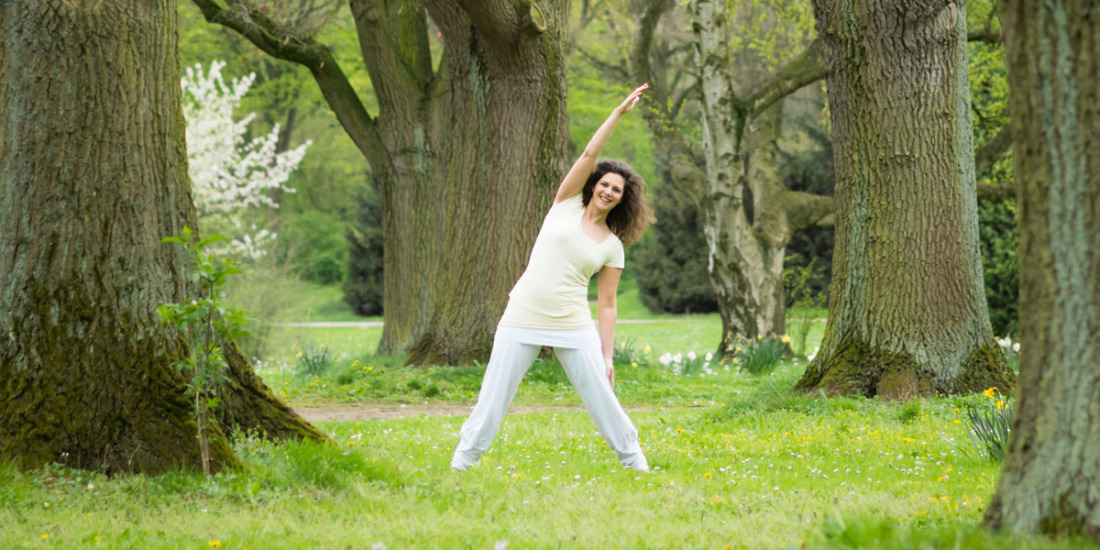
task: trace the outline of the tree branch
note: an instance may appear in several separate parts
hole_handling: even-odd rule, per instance
[[[988,173],[1000,158],[1011,149],[1013,142],[1013,133],[1010,124],[1005,124],[995,136],[987,141],[975,151],[975,173],[979,175]],[[1015,185],[1000,183],[978,183],[977,192],[980,199],[994,201],[1002,201],[1015,194]]]
[[[629,70],[625,68],[620,64],[607,63],[589,52],[585,49],[578,46],[576,50],[583,59],[597,69],[607,74],[612,75],[624,81],[631,81],[631,76]]]
[[[328,48],[309,39],[296,37],[263,14],[239,1],[232,1],[229,9],[224,8],[215,0],[193,0],[208,22],[221,25],[236,32],[273,57],[302,65],[309,69],[329,105],[346,131],[376,170],[388,171],[386,157],[376,122],[368,113]]]
[[[987,28],[983,29],[968,31],[967,40],[970,42],[980,42],[993,45],[1000,45],[1002,42],[1002,36],[1000,32]]]
[[[749,99],[747,103],[751,107],[748,116],[752,118],[775,103],[809,84],[825,77],[824,58],[824,48],[821,38],[816,38],[803,52],[789,62],[776,73],[774,77]]]
[[[525,29],[537,29],[531,15],[532,11],[538,9],[536,4],[532,2],[528,10],[518,10],[516,0],[454,0],[462,8],[473,25],[485,39],[497,46],[504,47],[518,42],[518,32]]]
[[[835,221],[836,202],[833,197],[802,192],[788,191],[784,199],[784,208],[786,212],[791,234],[808,227],[833,228]]]

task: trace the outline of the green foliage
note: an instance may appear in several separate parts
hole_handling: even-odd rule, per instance
[[[316,377],[325,375],[333,366],[335,362],[335,351],[332,345],[324,343],[318,344],[311,341],[297,351],[296,356],[298,367],[297,371],[299,375]]]
[[[294,269],[303,280],[323,285],[339,284],[344,281],[349,251],[349,243],[344,237],[346,225],[344,221],[330,214],[315,210],[308,210],[288,216],[280,238],[285,241],[284,247],[293,250],[287,250]]]
[[[831,278],[831,266],[834,241],[833,228],[809,227],[796,232],[791,238],[786,248],[786,257],[784,263],[784,283],[786,291],[786,307],[795,308],[812,303],[824,307]],[[804,120],[800,127],[808,142],[794,152],[785,154],[781,167],[784,186],[793,191],[829,196],[834,194],[834,165],[832,141],[816,120]],[[787,273],[793,271],[800,276],[789,280]],[[798,289],[794,288],[796,282],[802,286]],[[798,353],[805,354],[805,350],[800,348]]]
[[[360,195],[357,223],[348,227],[347,238],[350,247],[349,254],[348,273],[343,288],[345,302],[359,315],[380,315],[383,311],[384,279],[384,262],[383,213],[381,203],[373,192]]]
[[[189,376],[186,388],[193,401],[192,415],[196,425],[203,471],[210,475],[208,429],[216,421],[211,412],[220,403],[214,388],[225,379],[226,362],[222,347],[245,335],[244,326],[248,319],[241,310],[224,305],[224,288],[229,276],[241,273],[233,261],[216,256],[204,250],[215,242],[224,241],[224,237],[214,236],[200,239],[186,226],[179,235],[161,239],[165,243],[174,243],[184,248],[195,267],[189,278],[199,293],[185,303],[167,303],[158,307],[157,311],[162,323],[173,325],[189,344],[188,355],[173,362],[172,366]]]
[[[979,232],[985,289],[991,323],[995,335],[1006,335],[1016,333],[1019,321],[1019,279],[1017,218],[1015,200],[1008,199],[1003,202],[984,201],[979,203]]]
[[[657,221],[650,230],[650,237],[640,244],[636,261],[635,278],[642,303],[651,311],[674,313],[697,313],[716,312],[718,308],[707,269],[708,252],[697,205],[691,198],[671,185],[663,184],[652,188],[653,200]]]
[[[981,454],[985,455],[990,461],[998,464],[1002,462],[1008,447],[1011,429],[1014,418],[1014,406],[1011,397],[1000,394],[993,387],[984,392],[985,400],[977,405],[971,402],[966,403],[966,415],[970,424],[968,435],[973,446]]]
[[[732,350],[742,371],[755,375],[768,374],[775,370],[787,352],[790,340],[788,336],[777,337],[773,335],[765,337],[761,336],[755,339],[743,339],[738,337],[732,342],[727,343],[727,350]]]
[[[823,277],[822,271],[816,263],[816,258],[812,258],[808,265],[793,265],[783,271],[783,282],[790,308],[805,312],[815,311],[826,306],[826,298],[824,294],[815,291],[812,284]],[[809,334],[816,321],[803,313],[803,317],[788,320],[788,334],[793,334],[792,341],[792,347],[795,353],[801,356],[807,356],[807,343]]]
[[[641,366],[649,366],[650,356],[649,358],[650,346],[642,343],[635,337],[626,336],[628,337],[616,338],[613,347],[613,363],[616,365],[623,365],[636,367]]]

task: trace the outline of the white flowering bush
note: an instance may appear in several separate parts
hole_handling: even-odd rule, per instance
[[[187,122],[186,141],[194,201],[202,226],[217,223],[220,229],[229,233],[228,249],[223,251],[242,257],[255,259],[265,254],[265,249],[276,237],[275,233],[257,223],[249,213],[259,208],[278,208],[272,191],[295,192],[284,184],[302,160],[311,141],[281,153],[275,152],[280,129],[277,124],[268,134],[246,141],[245,134],[255,114],[249,114],[235,121],[233,115],[255,78],[255,73],[226,82],[220,73],[226,62],[214,61],[206,72],[200,64],[187,68],[181,81],[184,115]]]

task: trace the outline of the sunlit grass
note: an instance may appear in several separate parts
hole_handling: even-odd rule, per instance
[[[143,548],[210,548],[213,541],[223,548],[495,548],[507,541],[507,548],[707,548],[869,547],[886,548],[965,548],[1083,548],[1082,541],[1047,543],[1037,539],[996,537],[976,529],[997,477],[997,467],[968,449],[963,412],[967,398],[930,398],[902,406],[876,400],[798,395],[789,392],[801,369],[786,362],[771,376],[732,380],[715,404],[703,408],[654,406],[631,414],[654,472],[646,476],[622,469],[583,411],[510,415],[480,465],[461,474],[447,467],[463,417],[426,417],[321,424],[336,442],[335,447],[238,441],[244,468],[206,480],[196,474],[106,477],[54,468],[25,475],[0,466],[0,547]]]

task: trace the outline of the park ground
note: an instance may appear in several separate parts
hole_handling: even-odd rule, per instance
[[[985,532],[979,523],[995,487],[999,467],[970,443],[966,409],[994,406],[996,395],[938,397],[899,403],[871,399],[794,394],[790,391],[805,366],[806,357],[786,357],[772,373],[753,375],[704,358],[719,340],[720,322],[715,315],[673,316],[648,314],[627,290],[621,301],[621,325],[617,392],[638,428],[653,471],[644,475],[623,469],[597,433],[557,363],[549,356],[533,365],[492,448],[477,467],[461,474],[448,468],[458,429],[473,404],[484,366],[405,368],[400,358],[372,356],[381,330],[376,319],[357,319],[341,306],[337,289],[316,287],[302,293],[301,306],[269,334],[266,358],[257,368],[269,386],[332,437],[334,444],[268,443],[252,434],[234,434],[241,467],[208,477],[188,472],[110,477],[58,467],[25,474],[0,464],[0,548],[14,548],[986,548],[1096,548],[1081,540],[1055,540]],[[792,313],[788,332],[805,352],[812,353],[824,325],[821,310]],[[679,353],[688,373],[676,374],[660,357]]]

